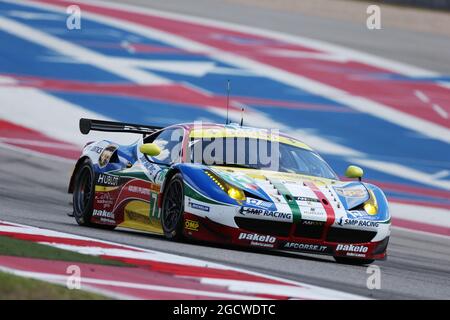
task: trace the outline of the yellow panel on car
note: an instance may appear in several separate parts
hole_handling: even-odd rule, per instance
[[[141,230],[153,233],[163,234],[162,228],[159,219],[150,219],[149,215],[150,211],[150,204],[147,202],[139,200],[132,200],[125,206],[124,211],[124,222],[119,225],[119,227],[123,227]]]

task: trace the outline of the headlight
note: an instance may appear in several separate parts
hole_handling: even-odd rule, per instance
[[[205,174],[207,174],[211,179],[211,180],[219,186],[219,188],[226,192],[228,196],[235,200],[240,201],[244,201],[246,198],[245,193],[240,189],[229,184],[221,178],[219,177],[214,173],[210,171],[206,170],[204,170]]]
[[[241,201],[245,200],[246,198],[246,197],[243,191],[234,187],[229,187],[228,192],[227,192],[230,197],[236,200]]]
[[[369,192],[369,200],[364,203],[364,210],[370,215],[376,215],[378,212],[378,206],[376,198],[372,190],[368,190]]]

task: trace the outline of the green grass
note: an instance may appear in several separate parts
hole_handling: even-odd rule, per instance
[[[100,257],[91,255],[86,255],[53,247],[29,241],[16,239],[4,236],[0,236],[0,256],[12,256],[34,258],[53,260],[71,261],[72,262],[86,263],[115,266],[131,266],[119,261],[104,259]]]
[[[71,290],[63,286],[49,283],[42,281],[21,277],[6,273],[0,271],[0,300],[104,300],[109,298],[101,295],[80,290]]]

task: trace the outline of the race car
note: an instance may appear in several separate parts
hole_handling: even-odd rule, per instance
[[[80,119],[80,131],[87,135],[91,130],[140,134],[139,138],[134,144],[122,145],[106,140],[88,143],[76,164],[69,185],[69,193],[73,193],[73,215],[79,225],[113,229],[117,227],[131,228],[158,234],[176,242],[187,238],[196,240],[241,246],[331,255],[339,263],[368,264],[379,259],[385,259],[390,233],[390,217],[387,199],[380,188],[362,181],[363,169],[350,165],[344,174],[352,180],[342,181],[320,155],[302,141],[274,130],[249,127],[236,124],[178,124],[163,128],[152,126],[86,119]]]

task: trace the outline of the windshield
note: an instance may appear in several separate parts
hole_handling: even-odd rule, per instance
[[[326,162],[316,153],[312,151],[284,143],[280,143],[254,138],[240,138],[191,138],[189,145],[189,155],[191,163],[201,163],[207,165],[219,165],[268,170],[283,172],[302,174],[331,179],[337,179],[336,175]]]

